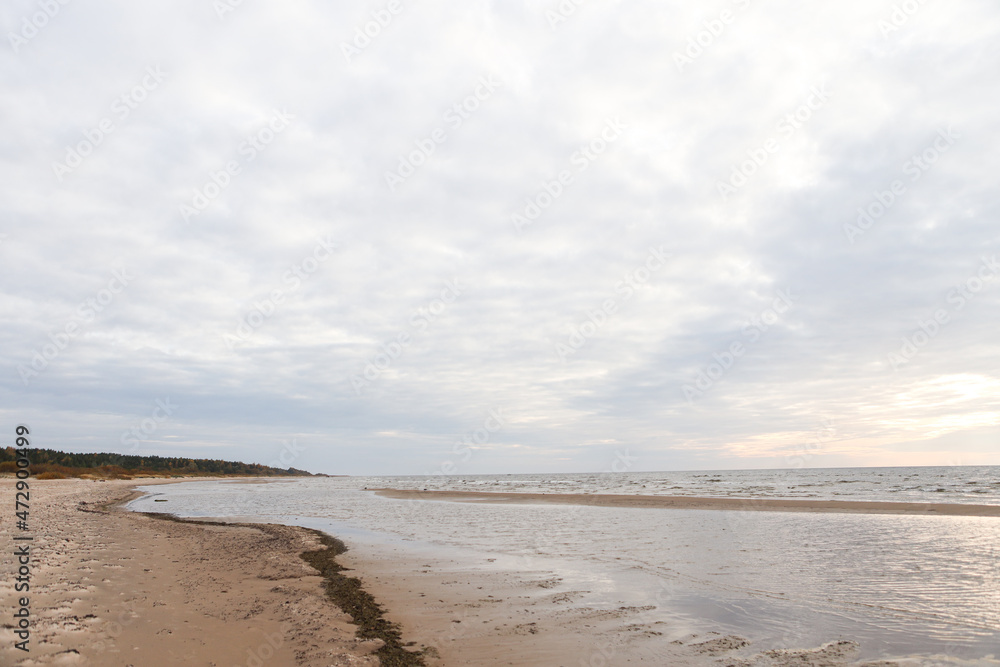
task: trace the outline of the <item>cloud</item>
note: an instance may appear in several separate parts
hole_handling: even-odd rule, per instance
[[[1000,463],[981,444],[995,430],[996,392],[971,390],[996,384],[997,278],[969,282],[997,252],[995,49],[1000,13],[988,3],[925,5],[904,20],[886,8],[858,2],[807,12],[793,3],[722,2],[712,8],[640,1],[585,5],[554,20],[557,3],[407,3],[387,19],[388,3],[237,5],[219,14],[210,2],[151,6],[67,3],[33,32],[26,27],[41,5],[19,0],[0,12],[9,47],[0,56],[5,134],[0,142],[3,406],[8,423],[28,422],[44,435],[39,444],[77,450],[122,450],[121,437],[168,397],[180,407],[140,444],[142,451],[270,461],[293,436],[304,450],[295,466],[332,473],[413,473],[439,469],[455,446],[499,406],[510,416],[504,426],[455,464],[462,473],[607,469],[625,447],[644,470],[789,465],[787,455],[832,419],[837,433],[811,451],[810,465],[908,464],[900,452],[920,449],[922,462]],[[942,308],[949,321],[896,368],[890,359]],[[641,271],[653,247],[670,255],[660,268]],[[794,295],[792,308],[768,315],[781,289]],[[132,276],[118,292],[109,291],[116,270]],[[537,212],[525,226],[511,216]],[[386,174],[406,175],[392,188]]]

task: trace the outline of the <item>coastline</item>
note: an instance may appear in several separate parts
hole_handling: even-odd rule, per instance
[[[595,494],[561,494],[425,490],[384,488],[371,490],[380,496],[393,499],[514,504],[559,504],[616,507],[713,510],[885,514],[1000,517],[1000,505],[978,505],[951,503],[934,503],[760,498],[701,497],[689,496]]]
[[[587,606],[580,591],[567,589],[556,572],[501,563],[485,566],[442,548],[416,549],[400,542],[354,543],[345,554],[340,540],[320,531],[292,526],[180,519],[127,511],[122,505],[140,494],[133,487],[175,482],[149,479],[126,481],[51,480],[34,483],[32,514],[37,549],[32,578],[32,650],[27,659],[13,650],[13,627],[0,626],[0,663],[31,665],[98,665],[143,667],[180,664],[254,667],[407,664],[378,658],[385,642],[364,633],[354,621],[365,612],[348,614],[330,600],[329,590],[344,584],[364,593],[356,596],[385,609],[383,622],[399,634],[398,643],[433,667],[474,665],[540,667],[630,663],[675,666],[790,667],[923,665],[908,659],[867,662],[858,659],[858,645],[847,637],[811,649],[762,650],[743,637],[716,633],[700,624],[688,627],[658,615],[653,606]],[[4,605],[12,605],[12,577],[2,577]],[[0,490],[13,491],[13,480],[0,480]],[[10,529],[4,526],[3,539],[11,539]]]
[[[122,505],[142,494],[133,487],[176,481],[159,479],[97,481],[79,480],[35,481],[32,486],[32,523],[31,636],[28,653],[14,649],[13,627],[5,623],[0,628],[0,664],[145,666],[186,664],[230,666],[288,665],[377,667],[384,642],[371,636],[359,636],[352,617],[333,604],[324,591],[331,581],[304,560],[303,554],[311,554],[315,564],[335,564],[328,552],[336,544],[317,531],[273,524],[248,524],[174,520],[128,511]],[[10,558],[5,560],[1,587],[5,611],[13,609],[14,594]],[[14,479],[2,479],[0,489],[13,498]],[[3,540],[11,540],[10,528],[4,528]],[[387,665],[408,663],[383,661]]]

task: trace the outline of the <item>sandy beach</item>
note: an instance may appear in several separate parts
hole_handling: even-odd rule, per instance
[[[57,480],[32,482],[32,525],[35,536],[31,592],[32,631],[30,655],[14,650],[14,628],[6,621],[0,631],[0,663],[24,665],[107,665],[114,666],[203,665],[256,667],[290,665],[378,665],[379,640],[360,640],[350,617],[327,599],[320,574],[299,556],[322,546],[315,532],[293,527],[251,524],[221,525],[174,522],[122,510],[120,502],[137,494],[132,487],[158,482],[152,480],[112,481]],[[432,666],[485,665],[563,666],[628,664],[751,667],[922,664],[917,662],[861,662],[856,642],[840,640],[810,649],[755,651],[745,638],[700,629],[674,640],[677,628],[649,613],[653,607],[592,608],[582,604],[549,573],[501,567],[485,572],[442,551],[425,552],[386,543],[360,545],[337,557],[400,628],[403,642]],[[7,559],[2,585],[4,609],[12,609],[15,598]],[[13,479],[0,480],[2,492],[12,492]],[[13,538],[6,527],[3,539]]]
[[[32,513],[34,559],[30,594],[33,629],[28,654],[13,648],[15,637],[7,619],[15,601],[11,559],[5,557],[2,596],[5,622],[0,630],[0,664],[8,665],[207,666],[347,665],[374,666],[380,663],[371,655],[382,643],[357,639],[351,619],[324,597],[321,577],[298,556],[320,545],[310,532],[288,527],[201,526],[162,520],[102,505],[135,496],[136,481],[32,480]],[[13,479],[2,479],[0,485],[4,497],[13,497]],[[4,545],[13,544],[5,523]]]

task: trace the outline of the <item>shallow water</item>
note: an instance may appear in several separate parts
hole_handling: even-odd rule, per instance
[[[131,504],[134,510],[169,511],[184,516],[225,516],[324,527],[348,541],[382,539],[469,554],[469,563],[485,563],[484,553],[500,559],[491,566],[555,572],[571,590],[588,590],[588,605],[656,605],[652,615],[681,630],[736,632],[757,642],[756,648],[813,646],[840,638],[860,641],[865,658],[939,654],[973,660],[1000,653],[1000,518],[616,508],[554,505],[505,505],[386,499],[364,490],[364,486],[415,486],[404,478],[329,478],[280,481],[275,483],[192,482],[147,489],[168,503],[154,503],[152,494]],[[544,491],[543,478],[511,481],[504,478],[479,478],[479,491],[521,483],[517,490]],[[628,479],[602,480],[602,492],[631,485],[636,475],[620,475]],[[430,482],[461,484],[460,478],[426,479],[418,488],[456,488],[431,486]],[[714,480],[734,473],[715,473]]]

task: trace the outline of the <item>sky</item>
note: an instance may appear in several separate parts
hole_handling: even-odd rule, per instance
[[[865,466],[1000,464],[1000,189],[1000,7],[988,0],[812,3],[746,0],[681,3],[667,0],[355,1],[172,0],[168,2],[12,0],[0,7],[0,310],[0,413],[11,443],[15,424],[29,424],[37,448],[250,461],[332,474],[482,474]]]

